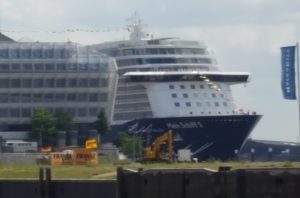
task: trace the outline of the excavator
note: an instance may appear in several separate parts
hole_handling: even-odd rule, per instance
[[[150,147],[146,147],[144,151],[145,152],[144,155],[143,161],[171,161],[173,153],[173,135],[171,130],[167,131],[169,132],[166,132],[160,136],[155,139]],[[167,157],[165,157],[165,153],[162,151],[162,147],[164,143],[167,143]]]

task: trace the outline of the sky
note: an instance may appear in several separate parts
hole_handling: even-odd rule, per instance
[[[183,0],[94,0],[0,0],[0,31],[15,40],[26,41],[54,41],[64,42],[69,40],[83,44],[90,44],[127,39],[128,33],[125,28],[129,23],[128,19],[137,11],[146,25],[146,30],[150,32],[156,37],[178,37],[184,39],[203,41],[216,56],[222,71],[243,71],[251,73],[251,81],[246,85],[237,85],[232,87],[235,100],[238,107],[255,111],[263,117],[251,134],[251,138],[267,140],[290,141],[294,142],[299,141],[299,123],[298,104],[296,100],[283,100],[280,84],[281,80],[280,47],[296,44],[300,38],[300,0]],[[71,33],[66,30],[79,30]]]

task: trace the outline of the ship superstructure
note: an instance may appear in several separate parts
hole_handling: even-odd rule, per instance
[[[153,138],[171,128],[178,139],[177,148],[189,148],[193,151],[195,156],[206,158],[210,156],[221,158],[227,158],[233,155],[235,150],[239,150],[248,135],[260,117],[255,112],[239,108],[234,102],[230,87],[235,84],[248,82],[250,74],[245,72],[223,72],[219,70],[219,66],[213,54],[209,53],[206,44],[195,41],[183,40],[175,38],[163,38],[155,39],[142,31],[142,24],[135,14],[132,25],[128,27],[131,32],[129,40],[110,42],[91,46],[90,47],[115,58],[117,64],[119,76],[112,122],[116,130],[124,130],[135,133],[146,134],[148,140],[150,135]]]

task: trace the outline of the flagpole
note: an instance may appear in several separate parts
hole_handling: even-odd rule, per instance
[[[296,46],[296,54],[297,70],[297,79],[298,95],[298,112],[299,110],[298,115],[298,125],[299,123],[298,135],[297,142],[300,143],[300,74],[299,59],[299,44],[297,41]]]

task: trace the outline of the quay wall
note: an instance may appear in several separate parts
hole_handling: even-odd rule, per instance
[[[39,179],[0,179],[0,198],[14,198],[18,197],[27,198],[106,198],[165,198],[171,197],[174,198],[194,198],[198,197],[209,198],[265,198],[269,197],[276,198],[300,198],[300,169],[288,168],[258,169],[247,169],[231,170],[227,167],[220,168],[218,171],[203,169],[167,169],[139,170],[137,171],[120,168],[117,169],[117,180],[81,180],[73,179],[63,180],[51,179],[51,168],[40,169]]]

